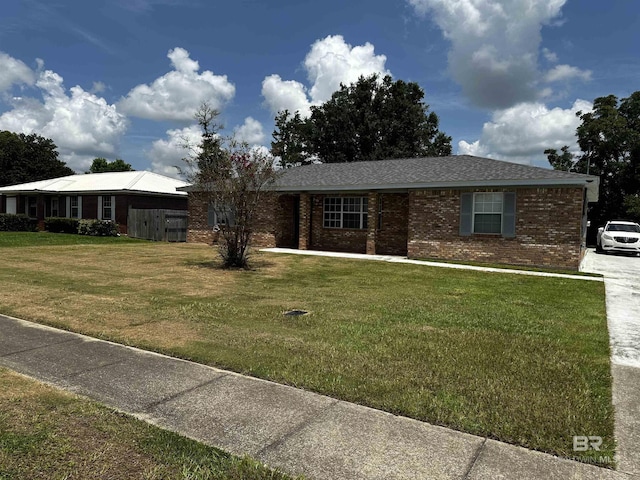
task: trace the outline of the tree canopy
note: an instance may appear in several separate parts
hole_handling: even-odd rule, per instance
[[[35,134],[28,135],[21,133],[20,134],[8,131],[0,131],[0,186],[4,186],[48,179],[75,174],[63,161],[58,159],[57,148],[53,141]]]
[[[276,116],[271,153],[279,158],[283,167],[311,163],[315,158],[325,163],[348,162],[429,156],[445,156],[451,154],[451,138],[438,130],[439,120],[435,112],[429,112],[429,106],[423,102],[424,92],[416,82],[393,81],[390,76],[380,77],[376,74],[362,78],[348,86],[343,85],[323,105],[311,107],[311,116],[305,120],[297,113],[282,111]]]
[[[107,159],[100,157],[93,159],[92,164],[88,173],[120,172],[125,171],[135,171],[130,164],[125,162],[121,159],[116,159],[110,163]]]
[[[604,224],[607,220],[624,218],[640,220],[640,90],[619,101],[615,95],[595,98],[592,112],[577,112],[582,122],[576,132],[582,154],[575,156],[570,153],[567,146],[562,147],[560,155],[555,149],[545,150],[551,165],[557,169],[600,176],[600,201],[590,209],[591,220],[599,226]]]

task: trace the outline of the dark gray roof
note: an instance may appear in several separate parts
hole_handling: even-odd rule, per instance
[[[290,168],[279,177],[273,189],[280,191],[334,191],[385,189],[433,188],[455,188],[489,186],[560,185],[585,185],[595,189],[596,199],[599,177],[554,170],[492,159],[463,155],[458,156],[432,157],[346,163],[319,164]]]

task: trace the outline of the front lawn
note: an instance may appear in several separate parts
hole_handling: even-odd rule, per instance
[[[0,312],[174,355],[295,386],[437,424],[568,457],[613,457],[613,411],[603,283],[599,282],[445,269],[403,264],[291,255],[256,254],[253,271],[220,270],[211,265],[216,251],[203,245],[136,242],[106,245],[75,245],[1,249]],[[573,452],[573,435],[596,435],[604,438],[600,452]],[[282,315],[289,309],[309,310],[310,315],[291,317]]]
[[[0,368],[0,479],[77,479],[86,478],[158,480],[162,479],[223,480],[285,480],[290,478],[248,458],[241,459],[114,411]]]
[[[56,245],[92,245],[117,244],[146,242],[142,240],[124,236],[120,237],[105,237],[58,233],[54,234],[46,232],[0,232],[0,248],[9,247],[19,247],[40,246],[47,245],[51,246]]]

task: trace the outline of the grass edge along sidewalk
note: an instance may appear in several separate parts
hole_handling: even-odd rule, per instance
[[[608,340],[602,283],[552,278],[539,278],[338,259],[256,254],[254,272],[222,271],[212,266],[213,251],[204,245],[141,244],[81,245],[3,249],[4,264],[0,272],[0,303],[3,313],[283,383],[398,414],[566,457],[597,463],[597,457],[613,457],[613,421]],[[573,452],[573,435],[597,435],[604,438],[601,452]],[[307,309],[312,314],[299,318],[283,317],[283,311],[295,308]]]

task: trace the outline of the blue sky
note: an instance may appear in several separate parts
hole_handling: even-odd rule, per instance
[[[38,134],[54,139],[62,159],[79,172],[87,169],[93,157],[122,158],[135,167],[172,175],[185,152],[180,148],[186,139],[197,143],[199,133],[191,118],[204,99],[219,108],[226,133],[234,132],[251,143],[269,147],[275,112],[283,108],[308,112],[311,105],[326,101],[341,82],[350,83],[363,74],[390,73],[394,78],[418,82],[425,91],[425,100],[440,117],[441,129],[453,137],[453,151],[545,166],[544,148],[575,144],[576,111],[587,111],[595,97],[611,94],[623,98],[640,89],[640,3],[624,0],[455,0],[281,1],[237,0],[233,2],[169,0],[5,0],[0,21],[0,129]]]

